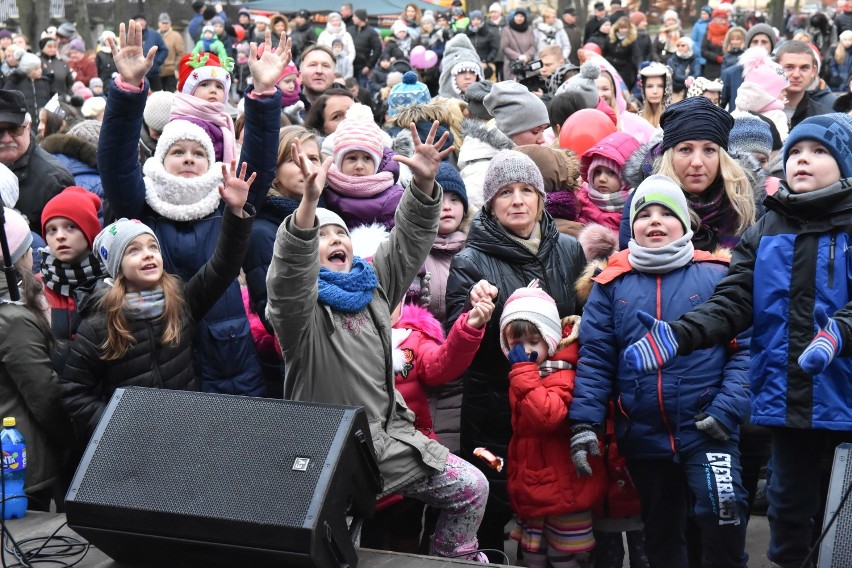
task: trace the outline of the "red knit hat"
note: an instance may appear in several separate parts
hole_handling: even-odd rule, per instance
[[[182,57],[179,63],[179,81],[177,87],[178,91],[190,95],[200,83],[206,80],[214,80],[223,84],[226,95],[230,92],[231,80],[231,74],[221,66],[220,61],[216,55],[207,52],[200,54],[188,53]]]
[[[69,219],[77,225],[85,235],[88,243],[91,248],[94,239],[101,230],[101,223],[98,217],[98,212],[101,208],[101,199],[96,195],[79,186],[70,186],[47,202],[43,210],[41,220],[42,235],[45,236],[45,226],[47,222],[56,217],[61,217]]]

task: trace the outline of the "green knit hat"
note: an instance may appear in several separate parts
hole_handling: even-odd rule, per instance
[[[637,214],[647,206],[655,204],[663,206],[674,212],[683,225],[685,234],[690,231],[691,225],[688,205],[684,194],[680,186],[669,177],[661,175],[652,175],[645,179],[635,190],[631,204],[630,217],[631,236],[633,232],[633,225]]]

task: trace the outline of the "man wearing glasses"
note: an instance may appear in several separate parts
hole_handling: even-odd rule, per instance
[[[0,90],[0,162],[11,170],[19,180],[19,198],[17,204],[4,204],[18,210],[27,217],[31,230],[41,233],[40,222],[42,209],[49,200],[68,186],[75,185],[73,176],[52,156],[37,145],[32,127],[32,120],[26,109],[25,99],[20,91]]]

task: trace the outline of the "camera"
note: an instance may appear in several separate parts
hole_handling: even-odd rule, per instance
[[[512,74],[514,75],[516,81],[526,86],[532,92],[537,90],[546,91],[545,81],[541,76],[542,60],[535,60],[527,63],[520,61],[513,61],[510,66]]]

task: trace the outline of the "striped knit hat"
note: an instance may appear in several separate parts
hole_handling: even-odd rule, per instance
[[[356,102],[347,112],[345,118],[338,126],[334,135],[334,163],[339,170],[346,154],[357,150],[364,151],[372,157],[374,162],[374,174],[378,172],[385,146],[382,132],[373,119],[372,111],[366,106]]]
[[[516,289],[506,301],[500,320],[500,345],[505,356],[509,353],[509,346],[506,340],[504,329],[510,322],[520,320],[526,321],[535,325],[548,346],[548,356],[553,356],[562,337],[561,320],[554,299],[543,290],[538,287],[538,281],[534,280],[528,287]]]

